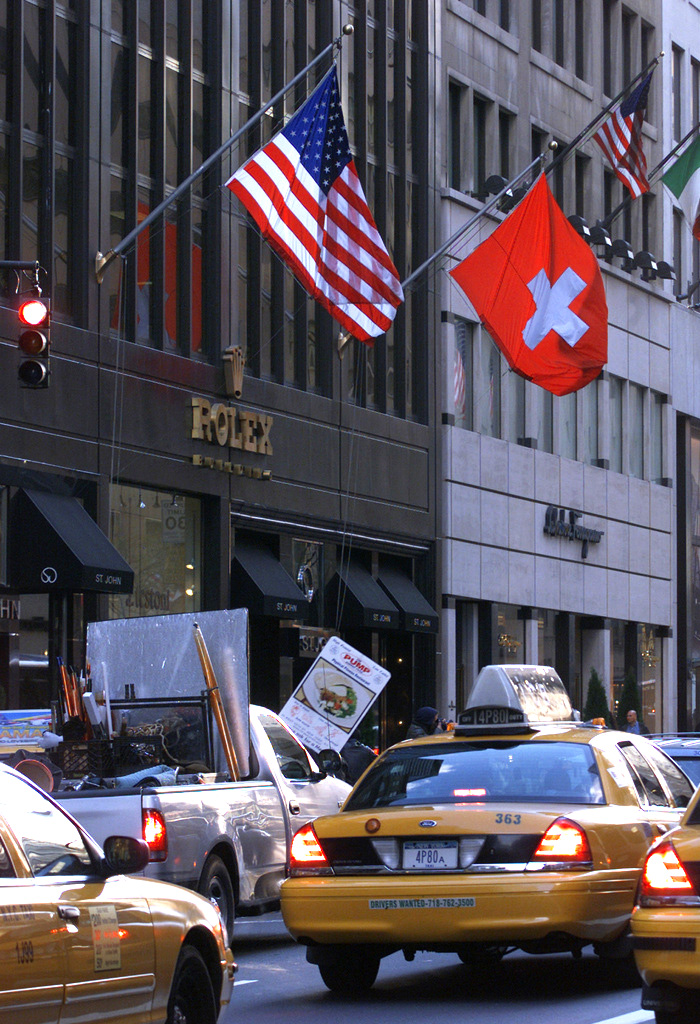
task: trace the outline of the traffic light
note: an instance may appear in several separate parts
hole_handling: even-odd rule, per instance
[[[22,386],[32,388],[47,388],[49,383],[50,315],[50,300],[35,295],[23,301],[19,306],[18,315],[20,330],[18,338],[18,346],[23,357],[18,368],[18,378]]]

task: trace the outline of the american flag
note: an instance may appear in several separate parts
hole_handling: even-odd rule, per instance
[[[227,183],[253,217],[265,238],[286,263],[308,291],[352,336],[371,345],[373,338],[387,332],[404,297],[399,277],[372,217],[351,154],[340,100],[336,71],[334,66],[286,126],[233,175]]]
[[[618,177],[629,190],[634,199],[649,191],[646,160],[642,148],[642,129],[653,69],[635,90],[613,111],[611,115],[598,130],[593,137],[603,151]]]

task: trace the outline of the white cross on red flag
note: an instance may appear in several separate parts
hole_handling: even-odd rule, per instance
[[[565,217],[541,174],[529,193],[485,241],[450,273],[467,295],[492,338],[516,373],[559,396],[578,390],[597,377],[607,360],[608,313],[603,281],[595,255]]]

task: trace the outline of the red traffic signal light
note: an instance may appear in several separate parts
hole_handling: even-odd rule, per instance
[[[35,296],[22,302],[18,309],[18,317],[21,329],[18,338],[18,346],[22,355],[28,357],[23,359],[18,368],[18,379],[23,386],[33,388],[48,388],[49,378],[50,302]]]
[[[33,298],[23,302],[19,307],[18,314],[20,321],[27,326],[38,326],[47,318],[48,312],[48,307],[45,302],[38,298]]]

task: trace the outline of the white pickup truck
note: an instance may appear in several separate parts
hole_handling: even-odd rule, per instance
[[[172,785],[154,785],[152,776],[129,788],[60,788],[52,794],[100,844],[114,833],[146,839],[152,854],[144,874],[195,890],[217,901],[232,939],[235,914],[256,914],[279,907],[279,886],[286,873],[290,843],[295,832],[311,818],[335,812],[351,788],[347,783],[320,771],[304,747],[274,713],[262,707],[250,705],[250,754],[248,775],[240,781],[217,781],[215,774],[178,772]]]

